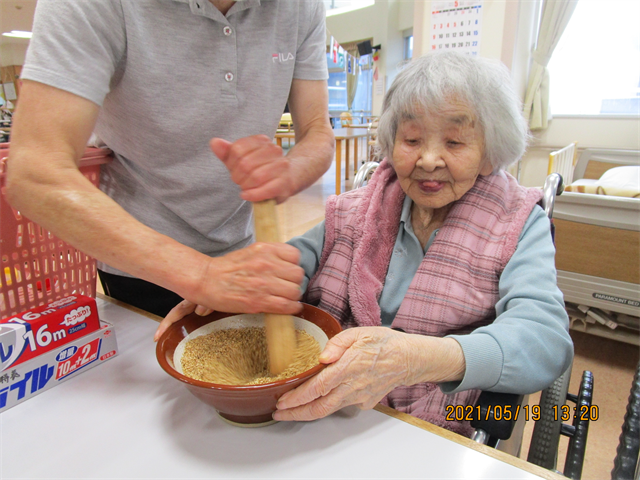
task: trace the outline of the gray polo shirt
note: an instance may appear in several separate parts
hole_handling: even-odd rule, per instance
[[[84,97],[101,106],[95,132],[117,156],[102,172],[101,189],[144,224],[188,246],[215,257],[252,243],[251,205],[239,198],[240,189],[232,182],[225,166],[211,152],[207,142],[215,136],[231,141],[257,134],[273,136],[285,107],[293,78],[308,80],[327,80],[325,14],[321,0],[244,0],[233,5],[225,17],[207,0],[38,0],[33,32],[21,78],[42,82]],[[104,264],[99,267],[111,273],[124,274]]]

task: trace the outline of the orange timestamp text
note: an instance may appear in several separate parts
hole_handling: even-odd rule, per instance
[[[490,405],[483,411],[480,406],[446,405],[446,420],[451,421],[461,421],[488,420],[493,419],[499,421],[503,420],[508,421],[517,421],[522,415],[526,421],[539,421],[544,413],[539,405]],[[596,421],[599,419],[599,409],[597,405],[581,405],[573,407],[566,405],[559,406],[555,405],[551,407],[550,414],[554,421],[568,421],[573,418],[581,420]]]

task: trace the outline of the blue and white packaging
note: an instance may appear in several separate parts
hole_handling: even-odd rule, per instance
[[[115,330],[110,323],[100,320],[100,329],[56,348],[31,359],[0,372],[0,413],[81,373],[117,355],[118,351]]]

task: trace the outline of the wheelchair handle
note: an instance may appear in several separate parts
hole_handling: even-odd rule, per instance
[[[563,177],[557,173],[551,173],[546,179],[543,188],[543,204],[545,212],[548,218],[552,218],[555,199],[556,196],[561,195],[564,190]]]

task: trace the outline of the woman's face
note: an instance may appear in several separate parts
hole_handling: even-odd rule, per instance
[[[402,121],[397,130],[393,149],[392,162],[403,190],[419,208],[431,210],[442,208],[457,200],[473,187],[479,174],[489,175],[493,169],[489,162],[483,159],[484,146],[483,141],[483,133],[471,110],[466,105],[459,103],[452,103],[435,113],[427,113]]]

